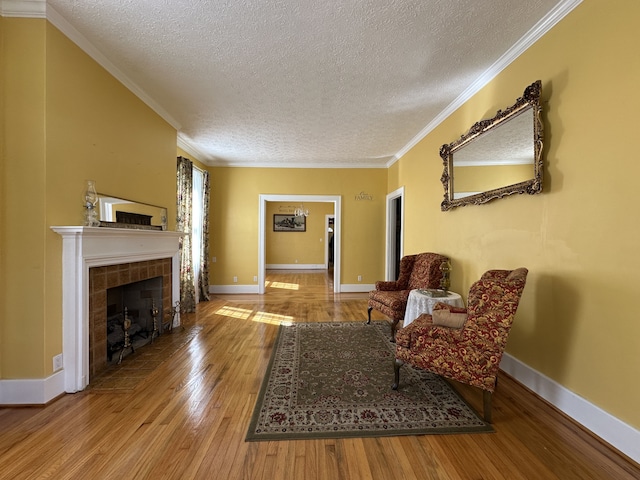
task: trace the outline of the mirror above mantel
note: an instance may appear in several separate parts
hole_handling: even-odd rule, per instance
[[[476,122],[469,131],[453,142],[442,146],[439,152],[445,166],[441,179],[444,189],[444,199],[441,205],[441,210],[446,211],[458,206],[482,204],[498,198],[518,193],[536,194],[542,192],[543,166],[542,152],[543,148],[543,131],[540,102],[541,82],[536,81],[525,89],[523,96],[517,99],[515,103],[504,110],[499,110],[494,117]]]
[[[167,230],[167,209],[163,207],[158,206],[98,193],[98,200],[97,204],[100,226],[105,227],[158,230]]]

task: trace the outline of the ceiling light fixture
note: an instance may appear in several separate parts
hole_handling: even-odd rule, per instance
[[[302,202],[301,206],[295,208],[294,211],[294,215],[297,217],[303,217],[301,216],[307,217],[309,214],[309,210],[304,208],[304,204]]]

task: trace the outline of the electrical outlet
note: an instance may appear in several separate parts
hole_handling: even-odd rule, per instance
[[[216,263],[217,261],[217,257],[213,256],[211,260],[213,262],[211,263]]]
[[[236,276],[233,277],[233,282],[236,283],[238,282],[238,277]]]
[[[357,278],[358,282],[361,282],[362,280],[362,276],[360,275],[359,274]]]
[[[253,279],[254,282],[257,282],[258,281],[258,277],[256,276],[254,276]]]
[[[53,371],[55,372],[61,370],[63,367],[63,354],[59,354],[53,357]]]

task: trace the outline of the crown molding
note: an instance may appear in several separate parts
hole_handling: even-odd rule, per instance
[[[474,82],[443,110],[389,161],[387,167],[392,165],[409,151],[455,111],[469,100],[523,53],[581,3],[583,0],[565,0],[560,3],[535,25],[517,42]]]
[[[179,132],[181,128],[180,123],[140,87],[119,69],[95,46],[65,19],[52,7],[46,4],[46,0],[0,0],[0,5],[3,18],[4,17],[45,18],[68,38],[112,75],[142,101]]]
[[[181,126],[178,121],[174,118],[158,103],[152,98],[140,87],[112,63],[105,55],[77,30],[53,8],[47,5],[46,12],[46,18],[57,28],[74,43],[111,74],[141,100],[178,131],[180,130]]]
[[[205,164],[205,165],[212,166],[211,160],[209,159],[207,155],[200,150],[187,139],[182,133],[178,132],[177,139],[177,146],[193,157],[197,160]]]
[[[6,17],[42,18],[46,18],[47,5],[45,0],[0,0],[0,12],[1,16]]]
[[[259,161],[253,162],[245,162],[223,161],[217,159],[207,162],[207,166],[217,167],[260,168],[304,169],[384,169],[389,168],[384,164],[368,162],[364,163],[341,163],[337,164],[324,162],[312,163],[314,162],[290,164],[286,164],[275,162],[263,162]]]

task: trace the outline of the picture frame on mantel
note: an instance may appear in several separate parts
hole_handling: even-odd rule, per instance
[[[306,232],[306,216],[297,216],[289,214],[274,214],[273,225],[273,232]]]

